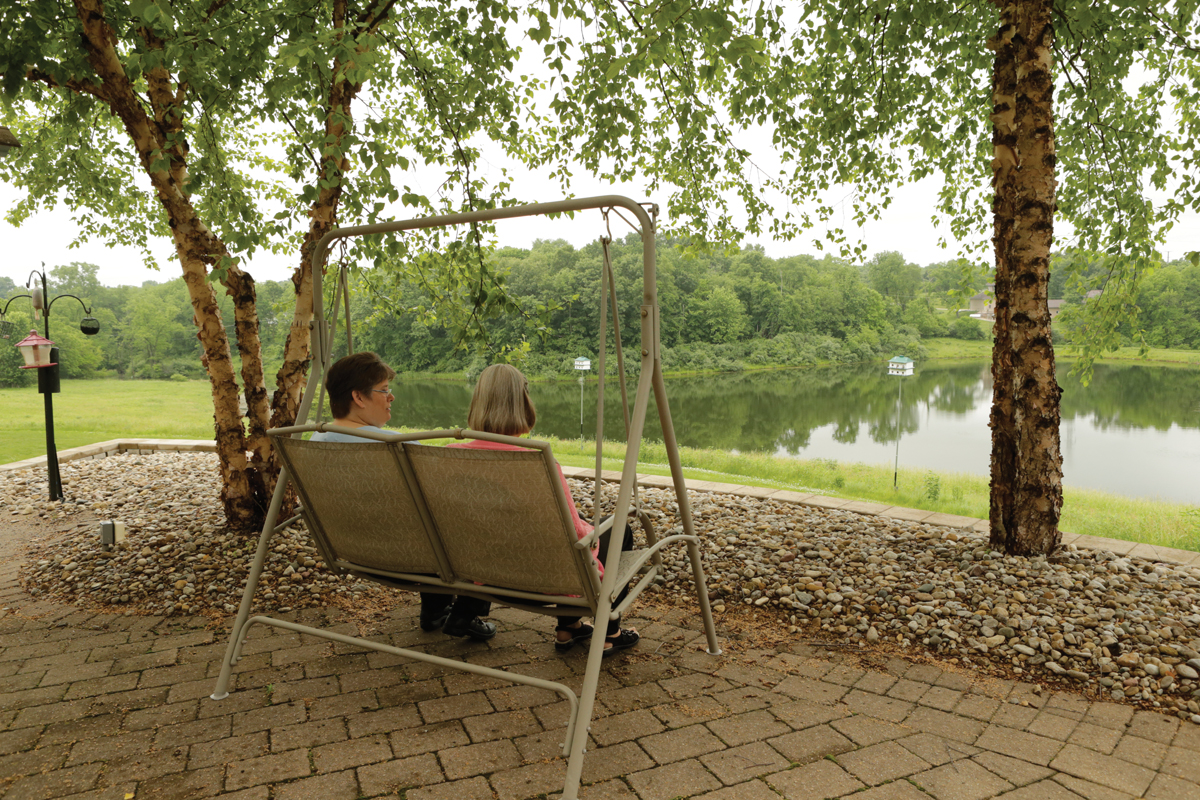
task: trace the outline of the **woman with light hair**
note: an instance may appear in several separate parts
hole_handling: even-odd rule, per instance
[[[495,364],[482,371],[473,394],[468,415],[468,425],[473,430],[515,437],[528,435],[536,421],[536,410],[528,392],[528,381],[520,371],[508,364]],[[559,617],[555,631],[557,651],[569,651],[575,644],[590,640],[593,628],[576,617]],[[635,646],[641,637],[634,629],[621,629],[619,617],[609,621],[604,656]],[[481,440],[472,440],[446,445],[452,447],[500,450],[521,450],[517,446]],[[602,577],[610,532],[604,532],[592,552]],[[581,518],[572,501],[570,507],[577,536],[581,539],[593,532],[593,527]],[[623,550],[632,550],[632,534],[626,525],[624,535]],[[571,499],[571,491],[559,467],[559,473],[566,496]],[[619,602],[626,595],[623,589],[615,602]]]

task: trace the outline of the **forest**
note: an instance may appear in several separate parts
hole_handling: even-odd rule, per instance
[[[664,366],[670,372],[734,371],[748,368],[879,361],[901,352],[921,360],[928,337],[986,338],[989,328],[966,313],[966,298],[987,286],[987,274],[953,261],[918,266],[890,250],[857,265],[831,255],[771,258],[755,245],[723,254],[695,254],[676,241],[661,240],[658,251],[658,281]],[[518,363],[532,378],[551,379],[573,375],[574,357],[597,358],[602,251],[598,242],[577,249],[563,240],[539,240],[529,249],[505,247],[490,251],[491,264],[517,311],[480,321],[487,335],[469,348],[455,339],[452,326],[441,324],[443,302],[435,286],[401,278],[423,271],[380,268],[352,271],[350,284],[356,349],[373,349],[401,372],[472,376],[494,360]],[[49,269],[50,298],[69,293],[84,299],[101,325],[101,334],[88,338],[78,331],[84,309],[68,297],[52,306],[51,336],[59,345],[64,378],[197,379],[205,376],[183,279],[114,288],[99,284],[96,265],[74,263]],[[1143,280],[1136,303],[1120,326],[1121,343],[1200,350],[1200,267],[1179,259],[1160,267]],[[1103,259],[1089,260],[1070,283],[1065,278],[1065,259],[1083,259],[1077,252],[1056,255],[1050,281],[1050,298],[1064,300],[1064,311],[1055,324],[1056,343],[1071,343],[1078,309],[1103,285],[1112,265]],[[642,285],[641,244],[633,235],[611,245],[623,345],[638,343]],[[293,296],[289,281],[257,283],[264,362],[272,372],[281,364]],[[0,386],[23,385],[32,380],[14,347],[0,347]],[[14,343],[33,327],[29,301],[11,302],[5,319]],[[27,290],[0,276],[0,298],[7,300]],[[230,301],[219,293],[224,319],[232,319]],[[335,354],[345,351],[345,337],[337,336]],[[617,365],[610,345],[609,372]],[[637,369],[637,358],[630,358],[626,369]]]

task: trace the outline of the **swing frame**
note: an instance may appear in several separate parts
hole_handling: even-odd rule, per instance
[[[655,223],[658,206],[640,204],[624,196],[607,195],[341,228],[329,232],[318,242],[313,259],[313,319],[311,323],[313,359],[294,425],[271,433],[298,436],[296,429],[305,427],[314,398],[318,397],[318,421],[323,411],[323,378],[330,366],[339,295],[345,298],[347,349],[353,353],[346,268],[340,267],[335,290],[332,321],[325,317],[322,275],[334,243],[353,238],[527,217],[600,209],[607,224],[609,212],[624,209],[634,216],[643,246],[643,293],[641,309],[641,364],[632,410],[629,405],[620,334],[615,279],[610,256],[611,228],[601,242],[603,254],[596,443],[594,522],[598,523],[602,480],[607,305],[612,311],[620,389],[627,442],[613,521],[639,516],[646,522],[638,495],[637,472],[638,458],[651,392],[655,399],[684,535],[692,538],[695,549],[695,530],[665,388],[660,345],[660,312],[657,293]],[[256,623],[297,630],[302,626],[262,616],[249,617],[255,588],[263,567],[272,535],[298,520],[300,515],[276,525],[290,478],[286,465],[281,470],[212,699],[226,698],[233,667],[248,628]],[[586,724],[569,728],[563,754],[569,754],[563,800],[577,798],[587,734]],[[600,584],[601,612],[608,613],[620,576],[622,536],[610,537],[604,574]],[[721,654],[701,571],[697,591],[710,656]],[[595,699],[594,688],[580,695],[577,718],[590,723]],[[588,654],[587,674],[598,674],[604,652],[600,638]],[[335,634],[325,636],[341,642]]]

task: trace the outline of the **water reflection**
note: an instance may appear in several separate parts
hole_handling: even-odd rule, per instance
[[[669,379],[666,388],[681,445],[872,463],[891,463],[898,431],[903,435],[901,465],[987,475],[990,449],[988,418],[991,395],[990,369],[986,362],[919,365],[916,375],[904,379],[888,376],[883,365],[820,368]],[[1135,365],[1096,366],[1094,379],[1086,389],[1061,370],[1064,468],[1066,483],[1136,496],[1158,496],[1184,502],[1200,502],[1200,370]],[[392,417],[396,423],[424,427],[451,427],[465,424],[471,388],[463,383],[400,380]],[[580,436],[580,391],[577,383],[534,384],[531,389],[539,410],[538,431],[566,438]],[[616,384],[612,381],[606,401],[605,437],[620,440],[624,432]],[[584,436],[592,438],[595,425],[595,383],[584,388]],[[646,425],[646,438],[661,439],[661,428],[652,402]],[[897,383],[904,380],[902,404],[897,418]]]

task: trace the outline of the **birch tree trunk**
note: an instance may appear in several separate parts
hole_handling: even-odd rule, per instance
[[[1018,0],[1010,5],[1000,1],[1001,30],[989,44],[996,52],[993,91],[995,299],[992,430],[993,442],[990,507],[991,545],[1011,555],[1049,554],[1062,540],[1058,528],[1062,504],[1062,480],[1059,432],[1061,390],[1056,381],[1048,301],[1049,259],[1052,242],[1056,183],[1053,117],[1052,0]]]

